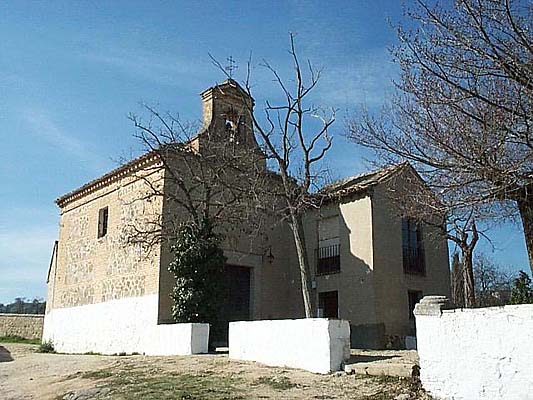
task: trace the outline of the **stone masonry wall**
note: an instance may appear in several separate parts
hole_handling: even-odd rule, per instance
[[[533,305],[519,305],[473,309],[462,309],[446,310],[447,300],[442,296],[427,296],[415,307],[418,353],[420,358],[421,380],[425,389],[438,399],[471,400],[483,399],[490,400],[497,399],[504,400],[533,399],[533,349],[531,342],[533,331]]]
[[[24,314],[0,314],[0,337],[5,336],[19,336],[28,339],[41,339],[43,330],[44,315]]]
[[[67,204],[61,211],[60,234],[57,255],[57,262],[52,271],[48,287],[48,301],[47,312],[54,308],[72,307],[109,301],[129,297],[143,296],[147,294],[157,293],[159,270],[159,244],[149,247],[142,243],[134,243],[130,240],[134,231],[150,231],[158,226],[162,212],[162,198],[150,196],[151,190],[146,182],[156,185],[162,185],[163,171],[152,169],[145,170],[145,175],[142,180],[137,176],[128,176]],[[108,227],[106,236],[97,238],[99,210],[108,206]]]

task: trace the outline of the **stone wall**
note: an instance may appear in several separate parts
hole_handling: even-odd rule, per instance
[[[150,197],[151,190],[146,181],[155,186],[163,184],[163,172],[150,167],[136,175],[127,176],[63,205],[61,211],[59,242],[55,262],[50,273],[48,287],[47,312],[53,309],[105,302],[122,298],[142,296],[158,292],[160,245],[156,244],[150,248],[142,243],[132,243],[131,239],[135,230],[148,231],[158,226],[162,208],[162,197]],[[99,210],[108,206],[108,222],[107,235],[98,238],[98,228]]]
[[[41,339],[43,328],[44,315],[24,314],[0,314],[0,337],[5,336],[19,336],[28,339]]]
[[[421,372],[421,380],[424,388],[437,398],[460,400],[493,399],[533,399],[533,347],[531,341],[533,333],[533,305],[521,305],[472,309],[446,310],[447,300],[441,296],[429,296],[422,299],[415,309],[417,332],[417,341]]]

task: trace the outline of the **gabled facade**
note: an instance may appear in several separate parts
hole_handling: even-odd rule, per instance
[[[103,353],[136,352],[165,355],[164,343],[169,340],[167,329],[172,322],[170,295],[174,282],[167,268],[171,256],[166,244],[156,243],[148,249],[128,241],[128,228],[134,225],[162,223],[169,219],[176,223],[185,218],[171,201],[145,196],[150,186],[159,186],[162,192],[172,190],[156,155],[148,153],[58,199],[57,203],[61,211],[59,238],[49,271],[47,306],[43,339],[53,341],[58,350],[72,352],[98,351]],[[415,301],[423,295],[439,294],[449,295],[448,251],[445,238],[398,217],[391,194],[402,190],[413,181],[403,179],[413,172],[408,165],[402,165],[351,178],[325,188],[332,199],[318,211],[310,211],[305,217],[305,234],[310,258],[314,267],[313,296],[320,316],[347,319],[352,325],[352,345],[366,347],[401,346],[404,337],[415,333],[411,312]],[[259,240],[251,241],[239,234],[229,234],[224,246],[227,262],[226,273],[228,290],[222,318],[228,320],[299,318],[304,316],[296,255],[289,227],[272,219],[266,226]],[[188,144],[199,152],[205,140],[224,140],[236,142],[246,152],[259,152],[252,129],[248,111],[254,99],[245,97],[235,81],[227,81],[202,93],[204,122],[199,134]],[[264,162],[258,168],[266,170]]]

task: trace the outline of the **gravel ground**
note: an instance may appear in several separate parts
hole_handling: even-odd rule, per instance
[[[225,355],[214,355],[162,357],[43,354],[35,353],[36,345],[0,343],[0,396],[1,400],[52,399],[78,400],[99,399],[262,399],[405,399],[430,399],[409,379],[394,377],[376,377],[339,373],[328,375],[318,375],[295,369],[274,368],[251,362],[232,361]],[[399,357],[389,357],[396,362]]]

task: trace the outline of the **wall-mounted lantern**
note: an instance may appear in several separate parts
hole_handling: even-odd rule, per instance
[[[268,263],[271,264],[273,263],[275,257],[274,256],[272,253],[272,249],[270,248],[273,246],[269,246],[267,251],[265,255]]]

